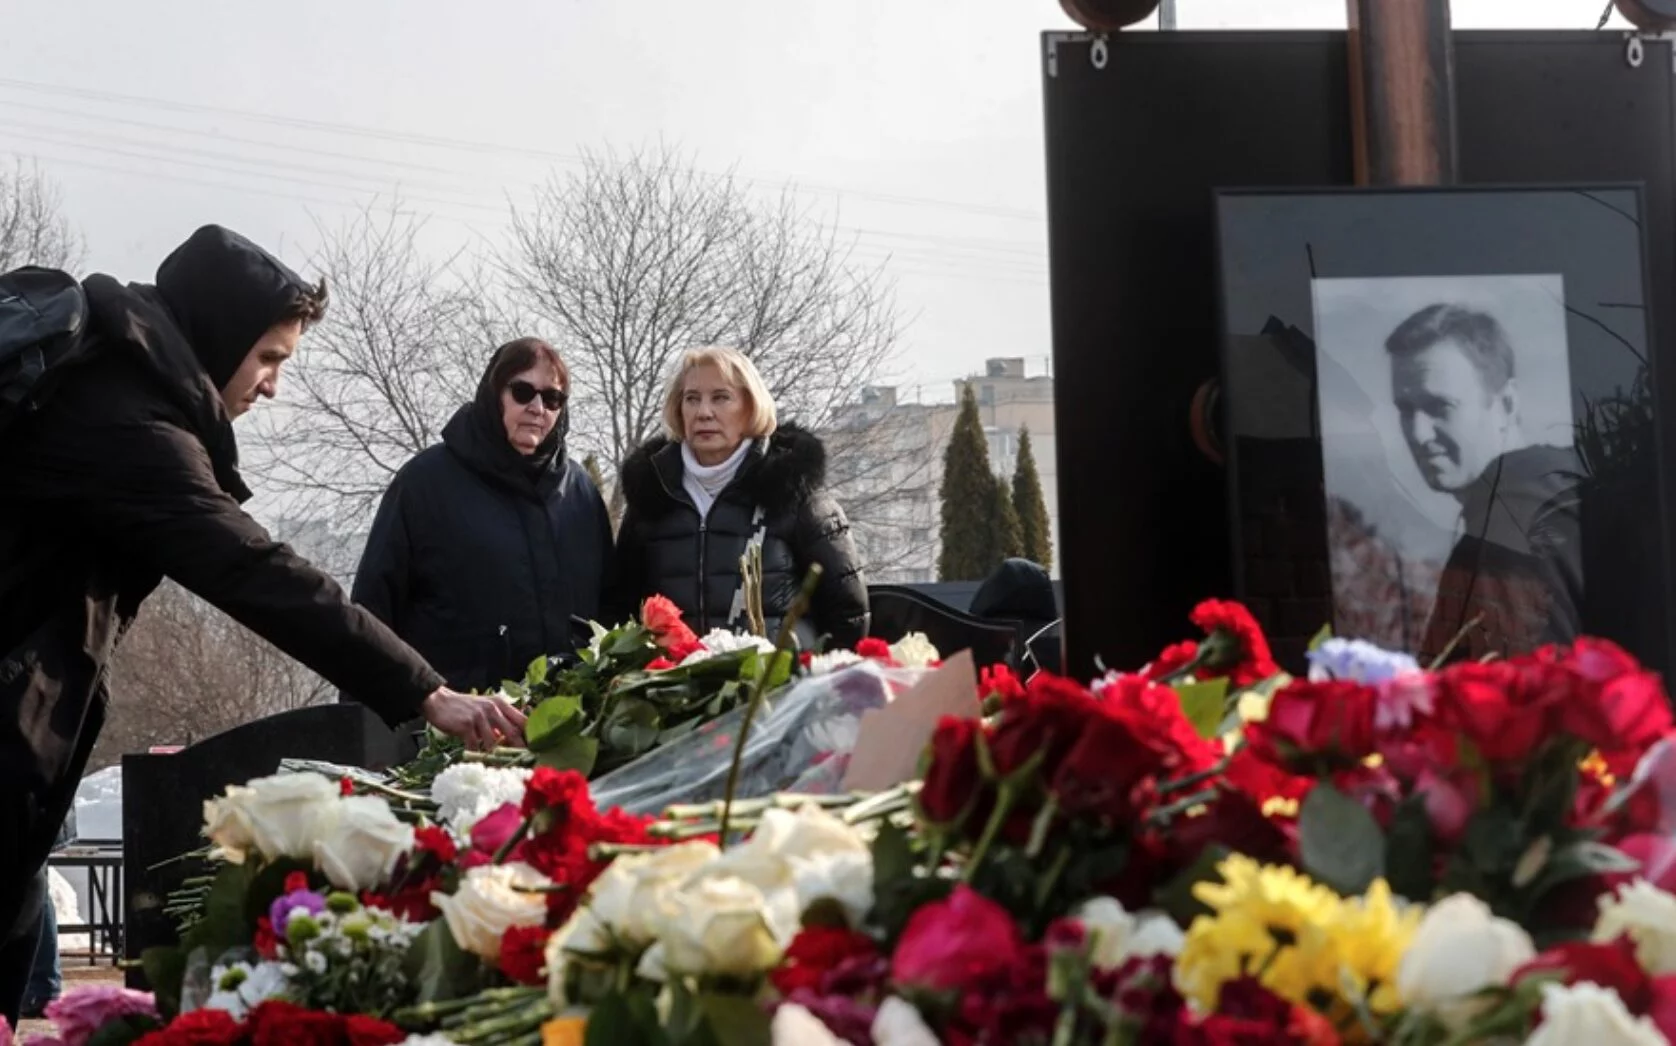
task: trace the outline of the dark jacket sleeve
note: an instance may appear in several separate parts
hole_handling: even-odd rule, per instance
[[[400,724],[417,716],[424,698],[444,682],[440,675],[369,612],[351,603],[342,588],[330,577],[269,536],[217,483],[203,444],[184,429],[160,420],[98,426],[65,438],[39,440],[19,481],[29,487],[26,500],[70,514],[102,553],[128,558],[169,576],[345,691],[356,694],[387,722]]]
[[[623,623],[638,614],[641,602],[647,594],[647,552],[637,517],[632,507],[626,507],[618,528],[609,572],[610,578],[604,603],[604,620],[600,623],[609,628]]]
[[[353,601],[370,611],[398,634],[402,634],[408,610],[410,555],[409,525],[406,501],[407,486],[399,473],[382,498],[357,569],[352,590]]]
[[[822,569],[822,576],[814,596],[810,615],[819,630],[830,635],[833,647],[850,648],[866,635],[869,623],[868,593],[848,520],[838,503],[823,491],[816,491],[800,507],[793,554],[802,568],[818,563]]]

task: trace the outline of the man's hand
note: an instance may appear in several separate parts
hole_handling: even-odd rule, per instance
[[[462,739],[470,750],[488,751],[502,744],[523,746],[526,716],[501,697],[492,695],[482,696],[462,694],[442,686],[423,702],[422,711],[426,720],[439,730]]]

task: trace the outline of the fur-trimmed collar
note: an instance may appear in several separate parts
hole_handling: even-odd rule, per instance
[[[765,448],[760,440],[743,462],[728,494],[741,493],[770,511],[781,511],[797,504],[826,483],[826,453],[822,441],[812,433],[794,424],[783,424],[770,437]],[[623,489],[628,505],[638,513],[655,517],[686,501],[681,489],[682,461],[678,444],[665,437],[655,437],[630,454],[622,466]]]

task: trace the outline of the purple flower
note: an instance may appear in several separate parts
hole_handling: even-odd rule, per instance
[[[277,898],[270,907],[269,917],[275,934],[281,938],[285,936],[288,922],[293,913],[299,909],[305,910],[311,916],[318,915],[325,910],[326,904],[325,898],[321,894],[305,889],[290,892]]]

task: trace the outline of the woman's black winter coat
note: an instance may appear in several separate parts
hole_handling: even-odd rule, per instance
[[[507,679],[520,679],[534,658],[573,651],[577,632],[571,620],[598,618],[613,546],[609,518],[598,490],[582,467],[565,457],[561,440],[545,464],[532,464],[511,451],[492,395],[489,403],[463,406],[443,431],[443,442],[422,452],[400,470],[380,505],[353,587],[353,598],[378,616],[431,663],[455,689],[494,689]],[[479,421],[475,411],[495,412]]]
[[[790,606],[809,566],[817,563],[824,569],[802,637],[806,645],[824,635],[828,647],[849,647],[865,636],[868,624],[868,595],[848,522],[838,503],[825,491],[826,453],[818,437],[793,425],[783,425],[766,441],[758,440],[704,519],[683,487],[684,468],[679,444],[661,437],[646,444],[624,461],[622,477],[627,507],[618,535],[614,615],[625,620],[648,595],[661,594],[676,602],[690,627],[701,635],[714,628],[744,626],[744,619],[729,616],[741,587],[740,561],[754,532],[753,517],[761,507],[764,615],[771,635]]]

